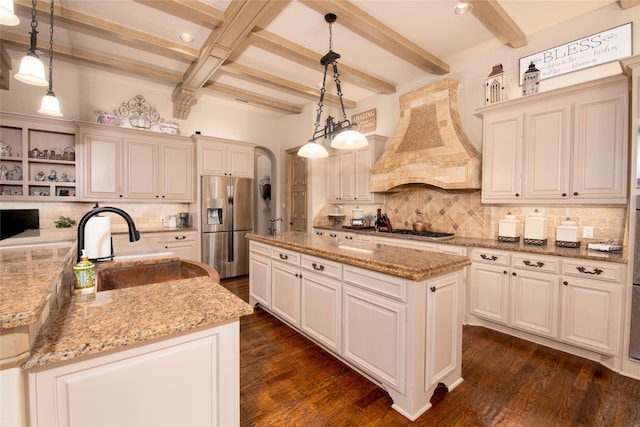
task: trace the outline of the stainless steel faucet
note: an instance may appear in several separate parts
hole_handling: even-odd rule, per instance
[[[78,225],[78,236],[77,240],[78,246],[77,261],[80,260],[81,253],[84,248],[84,242],[85,228],[87,223],[90,218],[102,212],[110,212],[115,213],[123,217],[127,223],[128,227],[129,237],[130,242],[138,241],[140,238],[140,233],[136,228],[133,219],[124,211],[118,208],[112,207],[99,207],[97,205],[83,216]]]
[[[284,220],[281,218],[276,218],[278,219],[271,218],[270,222],[271,224],[270,228],[268,230],[268,235],[272,236],[276,236],[277,234],[277,222],[282,221]]]

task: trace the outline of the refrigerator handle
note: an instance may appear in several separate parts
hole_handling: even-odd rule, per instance
[[[234,262],[234,242],[235,238],[234,233],[234,199],[233,188],[235,188],[231,185],[227,187],[229,192],[228,197],[229,225],[229,229],[228,248],[227,252],[228,254],[228,262]]]

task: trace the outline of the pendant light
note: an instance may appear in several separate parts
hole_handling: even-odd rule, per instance
[[[50,36],[49,59],[49,69],[48,90],[42,100],[41,107],[38,111],[40,114],[58,117],[62,116],[58,99],[56,97],[53,91],[53,27],[54,5],[54,0],[51,0],[50,13]]]
[[[13,0],[0,0],[0,25],[15,26],[19,24],[19,18],[15,15],[14,10]]]
[[[368,145],[366,137],[360,133],[351,129],[354,127],[348,119],[345,111],[337,63],[340,55],[332,50],[332,25],[338,17],[332,13],[325,14],[325,20],[329,25],[329,52],[321,58],[320,62],[324,67],[324,72],[323,79],[312,138],[303,146],[298,150],[298,155],[302,157],[319,158],[328,157],[328,151],[321,145],[315,141],[321,138],[334,138],[330,145],[334,148],[343,149],[353,149],[362,147]],[[324,97],[326,90],[326,81],[329,65],[331,65],[333,70],[333,75],[337,90],[337,94],[339,98],[343,120],[336,123],[333,117],[329,116],[323,129],[319,129]]]
[[[22,59],[20,64],[19,71],[15,76],[19,81],[29,84],[39,86],[47,86],[48,82],[45,78],[44,66],[38,55],[37,46],[37,32],[36,30],[38,23],[36,19],[36,0],[32,0],[32,14],[30,40],[30,48]]]

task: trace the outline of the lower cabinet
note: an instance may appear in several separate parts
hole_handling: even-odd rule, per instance
[[[146,425],[190,425],[227,427],[240,425],[239,354],[239,320],[160,341],[128,347],[122,350],[27,370],[29,401],[29,426],[86,426],[90,425],[119,426]]]
[[[301,275],[300,268],[276,261],[273,261],[271,267],[271,310],[280,317],[289,323],[298,328],[300,327],[300,287]]]
[[[341,354],[342,350],[342,283],[313,272],[304,272],[301,281],[301,310],[300,329],[327,348],[337,354]]]
[[[250,284],[249,303],[254,306],[258,303],[268,309],[271,307],[271,270],[270,247],[256,242],[250,242],[249,278]],[[267,255],[260,251],[268,251]]]
[[[197,232],[177,229],[175,231],[159,232],[146,232],[140,233],[140,240],[133,242],[129,242],[128,234],[117,234],[112,237],[113,250],[115,255],[126,255],[130,253],[134,253],[173,252],[178,258],[191,260],[200,262],[200,258],[197,251]]]
[[[624,264],[511,252],[474,248],[470,254],[472,261],[469,277],[468,311],[470,315],[509,327],[605,355],[619,355],[619,347],[623,281],[626,268]]]
[[[173,232],[163,233],[162,242],[164,248],[173,253],[180,258],[189,260],[200,261],[197,251],[196,240],[197,236],[197,232],[193,231],[194,232]]]

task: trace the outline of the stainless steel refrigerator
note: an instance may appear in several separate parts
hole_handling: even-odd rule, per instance
[[[215,176],[202,176],[202,204],[203,208],[202,217],[202,261],[216,269],[221,278],[234,277],[249,274],[249,243],[245,237],[246,233],[253,231],[253,180],[248,178],[238,178]]]

